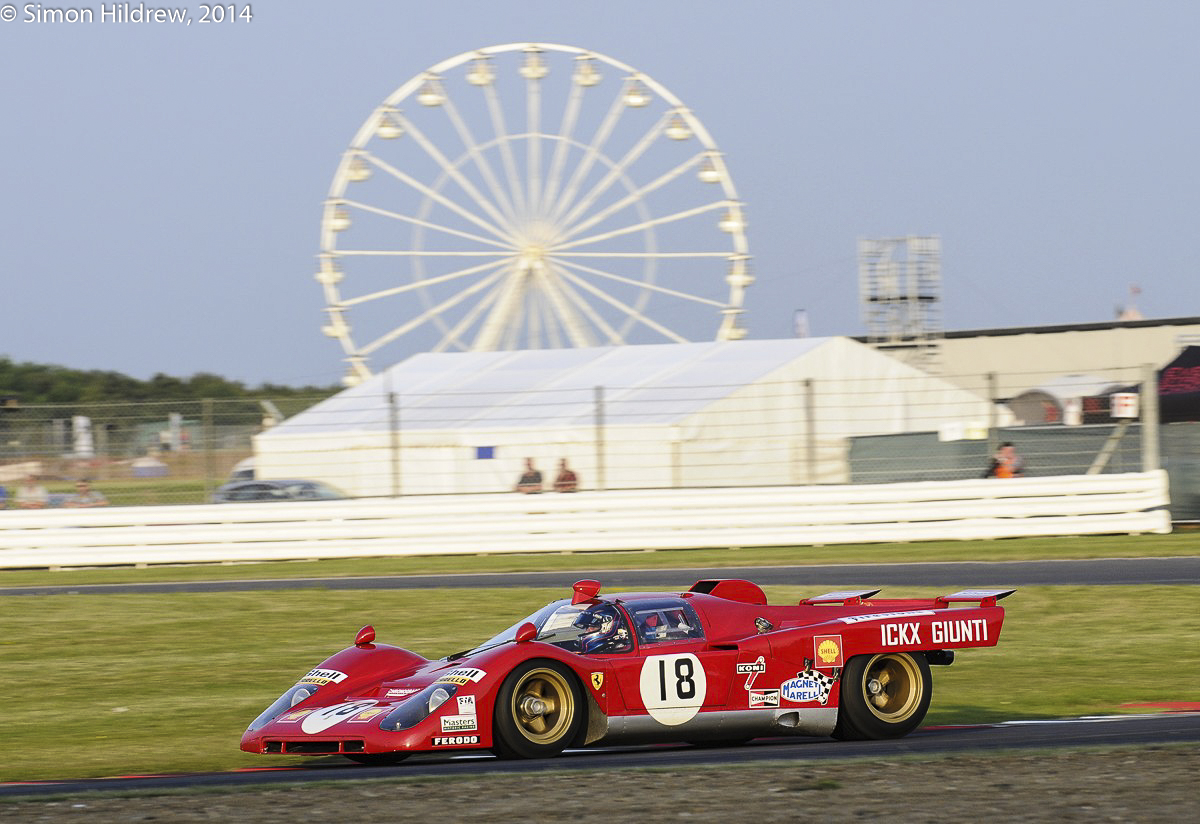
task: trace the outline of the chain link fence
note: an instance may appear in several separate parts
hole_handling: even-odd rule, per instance
[[[51,505],[63,505],[78,479],[87,479],[115,505],[204,503],[249,458],[259,479],[311,479],[328,483],[354,497],[513,491],[529,460],[541,476],[542,489],[553,492],[561,461],[575,473],[577,490],[940,481],[981,477],[1000,442],[1013,442],[1030,476],[1140,471],[1164,466],[1170,474],[1175,518],[1200,518],[1200,424],[1147,425],[1110,415],[1110,391],[1154,383],[1152,371],[1125,369],[1099,376],[1105,392],[1090,394],[1095,382],[1072,389],[1001,396],[994,387],[1050,385],[1055,376],[1030,373],[1017,379],[980,375],[946,378],[881,379],[832,376],[783,381],[764,379],[736,384],[609,386],[516,393],[503,391],[424,394],[414,391],[347,393],[327,399],[233,400],[20,406],[0,411],[0,478],[10,506],[23,479],[32,475],[49,493]]]

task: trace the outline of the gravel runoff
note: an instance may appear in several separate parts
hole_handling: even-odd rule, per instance
[[[77,796],[47,800],[0,802],[0,820],[28,823],[69,821],[81,824],[126,824],[130,822],[261,822],[301,821],[458,822],[666,822],[671,821],[764,822],[805,820],[819,822],[891,820],[905,822],[1133,822],[1198,820],[1200,796],[1195,780],[1200,771],[1200,750],[1177,746],[855,761],[829,764],[776,764],[714,768],[579,771],[455,778],[388,779],[235,791],[210,791],[127,797]]]

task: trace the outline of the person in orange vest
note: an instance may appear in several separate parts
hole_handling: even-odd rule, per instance
[[[1014,445],[1010,442],[1003,442],[994,455],[984,476],[986,478],[1010,478],[1023,476],[1024,460],[1016,453]]]

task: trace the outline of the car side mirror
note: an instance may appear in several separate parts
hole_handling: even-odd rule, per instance
[[[531,622],[526,622],[519,627],[516,632],[515,639],[516,643],[524,643],[532,641],[536,639],[538,632],[537,627]]]

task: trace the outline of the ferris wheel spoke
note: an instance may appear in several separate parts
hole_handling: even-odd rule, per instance
[[[503,269],[481,280],[464,290],[431,308],[407,322],[360,348],[360,354],[368,355],[390,342],[437,317],[447,310],[456,306],[475,294],[489,287],[505,273]]]
[[[593,187],[561,220],[561,224],[570,224],[594,204],[596,200],[616,182],[630,165],[643,155],[658,137],[671,116],[673,112],[667,111],[646,131],[638,141]]]
[[[717,307],[724,308],[727,304],[723,302],[671,289],[649,281],[643,281],[576,263],[565,261],[555,261],[561,266],[641,288],[650,290],[663,294]]]
[[[730,258],[730,252],[726,251],[680,253],[670,252],[561,252],[554,250],[550,253],[556,258],[626,258],[649,259],[686,258]]]
[[[475,351],[493,351],[497,349],[510,325],[514,323],[519,316],[518,310],[526,292],[527,273],[518,266],[510,268],[504,282],[497,287],[499,295],[494,305],[484,320],[472,346]]]
[[[547,338],[551,348],[563,348],[563,343],[559,328],[554,314],[547,301],[542,300],[539,304],[544,320],[544,325],[547,332]]]
[[[444,195],[396,168],[382,159],[370,155],[366,155],[370,161],[374,165],[401,182],[454,212],[460,216],[491,233],[502,240],[507,241],[515,245],[516,241],[510,232],[486,221],[485,219],[466,209]]]
[[[471,131],[452,100],[448,98],[443,105],[449,117],[472,160],[487,184],[488,188],[499,207],[505,212],[509,225],[515,225],[517,219],[512,202],[504,190]]]
[[[566,159],[569,142],[580,112],[584,89],[582,85],[573,82],[557,138],[548,176],[547,186],[541,197],[541,202],[549,204],[553,203],[561,182],[561,178]]]
[[[508,251],[512,251],[512,245],[501,243],[497,241],[442,225],[401,214],[357,201],[341,200],[342,204],[375,214],[437,231],[471,240],[483,244],[497,247]]]
[[[686,343],[686,339],[669,329],[647,317],[634,307],[612,296],[592,285],[573,273],[564,269],[560,272],[566,279],[603,301],[623,311],[631,318],[666,337],[673,342]]]
[[[529,211],[532,216],[538,213],[538,201],[541,185],[541,153],[540,124],[541,82],[535,77],[529,77],[526,82],[527,134],[527,178]]]
[[[596,312],[594,308],[568,283],[565,275],[558,264],[551,262],[550,266],[558,276],[554,286],[561,291],[563,295],[583,313],[592,324],[604,334],[610,344],[619,345],[623,342],[620,334]]]
[[[478,320],[480,316],[492,306],[499,296],[499,290],[493,290],[478,301],[450,330],[446,331],[439,343],[433,348],[432,352],[444,352],[453,344],[464,350],[469,348],[468,344],[462,340],[462,333]]]
[[[651,227],[679,221],[721,208],[729,206],[729,201],[723,200],[645,221],[618,229],[552,247],[550,251],[555,254],[560,250],[565,250],[637,232]]]
[[[601,154],[604,146],[616,125],[624,108],[624,96],[630,85],[626,82],[616,96],[579,163],[575,168],[562,194],[555,202],[549,214],[552,223],[557,223],[566,207],[574,200],[585,177]]]
[[[479,191],[461,172],[411,121],[402,115],[397,115],[398,119],[413,139],[441,168],[446,175],[456,182],[465,193],[498,225],[505,226],[507,218],[489,201]]]
[[[518,178],[515,158],[513,154],[502,108],[494,84],[489,84],[485,89],[485,97],[495,136],[499,146],[514,205],[518,212],[525,212],[525,202],[522,187]]]
[[[512,251],[459,251],[447,250],[443,251],[421,250],[375,250],[339,249],[335,251],[337,256],[374,256],[385,257],[389,256],[412,257],[481,257],[500,258],[513,256]]]
[[[338,306],[347,307],[428,287],[510,264],[514,258],[509,258],[501,261],[494,261],[436,276],[425,278],[418,281],[339,301]]]
[[[700,163],[705,157],[705,153],[699,153],[692,158],[678,165],[648,184],[629,192],[626,196],[593,214],[590,218],[566,229],[559,234],[559,239],[565,241],[634,203],[644,198],[648,194],[675,180]]]
[[[580,347],[594,346],[594,340],[586,325],[558,289],[559,282],[546,271],[545,267],[541,267],[537,273],[538,284],[542,295],[546,297],[555,311],[559,322],[563,327],[573,345]]]

